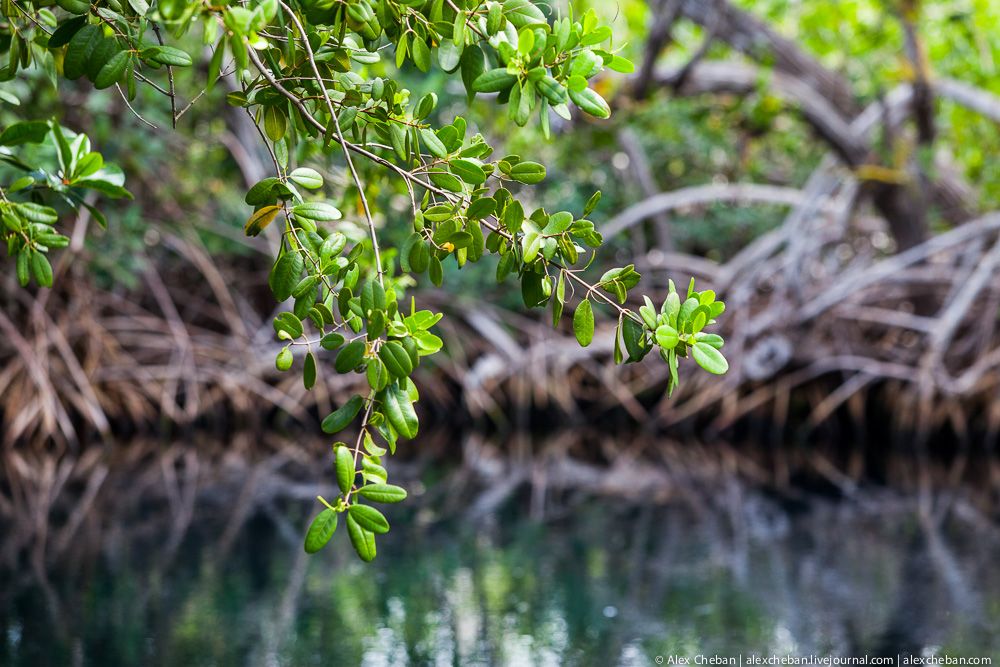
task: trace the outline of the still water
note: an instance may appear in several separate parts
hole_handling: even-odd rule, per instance
[[[0,666],[9,667],[52,665],[370,665],[653,665],[658,656],[779,654],[860,655],[926,654],[985,657],[1000,665],[1000,572],[996,566],[997,544],[961,524],[929,528],[907,507],[864,509],[858,504],[816,502],[791,508],[759,498],[744,497],[726,509],[699,510],[698,504],[646,508],[590,500],[547,522],[529,521],[520,505],[480,520],[423,521],[421,516],[390,515],[397,523],[372,566],[355,560],[341,529],[326,550],[313,558],[303,554],[297,534],[309,520],[299,506],[254,515],[226,548],[219,544],[225,526],[197,519],[176,553],[164,558],[164,540],[108,536],[101,555],[54,567],[45,586],[24,573],[0,573]]]

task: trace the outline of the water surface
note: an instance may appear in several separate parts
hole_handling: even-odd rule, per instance
[[[726,511],[670,506],[643,509],[606,500],[585,502],[559,520],[529,522],[519,505],[487,520],[435,522],[390,515],[397,523],[372,566],[357,562],[340,530],[324,553],[307,558],[297,538],[308,519],[300,507],[253,516],[224,552],[220,548],[222,525],[198,518],[175,555],[164,559],[164,539],[113,537],[99,557],[54,568],[45,587],[23,572],[0,574],[0,665],[12,667],[47,665],[651,665],[657,655],[780,653],[849,655],[904,652],[995,657],[1000,651],[1000,573],[995,566],[996,546],[953,525],[929,530],[910,509],[862,510],[855,504],[817,502],[794,510],[750,495]]]

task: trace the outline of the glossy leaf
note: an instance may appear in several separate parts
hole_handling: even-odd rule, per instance
[[[142,50],[141,55],[143,59],[150,60],[165,65],[181,67],[190,67],[193,63],[191,56],[186,52],[180,49],[174,47],[163,45],[155,45]]]
[[[512,167],[509,174],[512,179],[525,184],[536,184],[544,180],[546,174],[546,170],[544,166],[536,162],[520,162]]]
[[[312,352],[308,352],[305,358],[303,370],[303,384],[305,389],[308,390],[312,389],[315,384],[317,376],[317,369],[315,357]]]
[[[348,509],[349,515],[359,526],[368,531],[377,534],[383,534],[389,531],[389,523],[381,512],[375,508],[367,505],[353,504]]]
[[[412,402],[407,392],[400,387],[398,383],[392,383],[383,393],[383,408],[390,423],[399,435],[411,439],[417,435],[419,424]]]
[[[407,496],[406,490],[398,486],[386,484],[370,484],[360,488],[357,493],[369,501],[386,504],[402,502]]]
[[[322,176],[316,170],[305,167],[300,167],[289,173],[288,178],[296,184],[309,189],[318,189],[323,186],[324,180]]]
[[[269,286],[277,301],[282,302],[288,299],[298,282],[305,263],[298,252],[287,252],[279,258],[272,269],[269,279]]]
[[[304,546],[306,553],[313,554],[321,550],[332,538],[336,530],[338,523],[338,516],[335,511],[328,508],[318,514],[312,521],[306,534]]]
[[[345,374],[354,370],[361,362],[364,356],[365,350],[365,341],[356,339],[341,349],[338,354],[335,363],[335,370],[341,374]]]
[[[705,342],[696,342],[692,348],[692,355],[695,361],[705,370],[710,373],[718,375],[726,373],[729,367],[728,362],[719,350]]]
[[[669,325],[664,324],[656,328],[655,333],[655,337],[658,345],[665,350],[673,350],[677,345],[680,338],[676,329]]]
[[[335,468],[338,485],[343,494],[348,494],[353,486],[356,474],[354,455],[350,448],[344,445],[336,446],[335,457]]]
[[[359,395],[354,395],[346,402],[336,410],[328,415],[322,422],[321,427],[324,433],[330,434],[334,434],[346,428],[354,419],[360,411],[364,404],[364,399]]]
[[[318,222],[324,222],[335,221],[341,219],[342,215],[341,211],[332,205],[325,202],[308,202],[295,206],[292,210],[293,215],[299,218],[306,218]]]
[[[357,554],[363,561],[368,562],[372,561],[376,556],[376,546],[374,533],[365,529],[358,523],[349,511],[347,518],[347,527],[350,541]]]
[[[581,346],[586,347],[592,342],[595,330],[595,322],[591,304],[589,300],[583,299],[577,307],[573,319],[573,328],[575,336]]]

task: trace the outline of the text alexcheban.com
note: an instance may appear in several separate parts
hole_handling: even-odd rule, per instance
[[[794,655],[762,654],[752,653],[731,655],[656,655],[654,661],[657,665],[688,666],[692,665],[752,667],[793,666],[807,667],[812,665],[826,667],[843,665],[913,667],[960,666],[966,665],[985,666],[993,665],[992,658],[987,656],[913,655],[898,655],[894,656],[872,655],[843,656],[835,655]]]

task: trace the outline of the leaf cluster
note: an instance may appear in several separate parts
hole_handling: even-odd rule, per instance
[[[584,276],[603,240],[590,218],[601,197],[597,192],[578,213],[528,206],[523,192],[546,179],[546,165],[518,154],[501,154],[461,116],[434,123],[439,99],[432,93],[414,100],[396,76],[387,76],[383,57],[393,53],[395,68],[410,64],[425,72],[435,65],[462,80],[469,97],[488,96],[520,126],[536,115],[545,134],[552,112],[568,119],[573,108],[603,120],[611,109],[592,84],[604,69],[628,73],[633,66],[612,47],[613,35],[592,10],[578,16],[548,16],[530,0],[255,0],[245,3],[213,4],[182,0],[96,0],[59,0],[57,12],[30,1],[7,9],[12,55],[4,77],[35,63],[71,80],[87,78],[96,88],[116,87],[127,102],[135,99],[137,85],[149,85],[176,103],[174,68],[193,68],[197,54],[166,43],[200,27],[203,44],[211,49],[204,89],[232,71],[239,87],[225,98],[254,119],[275,170],[246,191],[248,237],[276,231],[279,242],[268,285],[281,310],[272,323],[281,346],[274,360],[278,371],[291,371],[300,358],[303,385],[311,390],[328,358],[335,373],[362,377],[368,391],[355,394],[322,420],[322,431],[333,436],[356,425],[356,440],[333,446],[334,473],[341,494],[321,511],[307,531],[305,547],[311,554],[329,543],[344,513],[349,539],[362,560],[375,558],[376,536],[389,531],[388,521],[371,503],[399,502],[407,492],[389,483],[383,458],[419,434],[418,390],[411,377],[423,358],[441,350],[443,341],[431,331],[442,315],[405,304],[406,289],[423,276],[441,286],[449,263],[459,269],[489,257],[496,261],[496,282],[517,281],[526,307],[551,307],[553,325],[558,327],[565,307],[576,300],[573,327],[581,344],[590,345],[595,329],[594,303],[609,309],[617,318],[615,361],[638,361],[655,346],[669,366],[671,391],[676,384],[678,359],[690,356],[710,373],[725,372],[721,338],[703,332],[725,308],[710,291],[696,293],[692,284],[683,303],[673,287],[658,312],[648,298],[638,313],[626,307],[640,277],[633,265],[612,269],[592,283]],[[92,189],[109,196],[127,196],[120,172],[103,163],[82,135],[71,138],[54,125],[7,128],[17,136],[50,137],[58,150],[60,169],[42,180],[56,194],[82,207],[79,191]],[[52,283],[44,252],[64,241],[44,232],[58,217],[53,209],[4,201],[9,247],[43,285]],[[410,214],[389,224],[406,227],[406,238],[398,248],[389,248],[369,201],[388,183],[402,184],[410,198]],[[331,183],[322,164],[299,164],[307,153],[341,161],[347,185]]]

